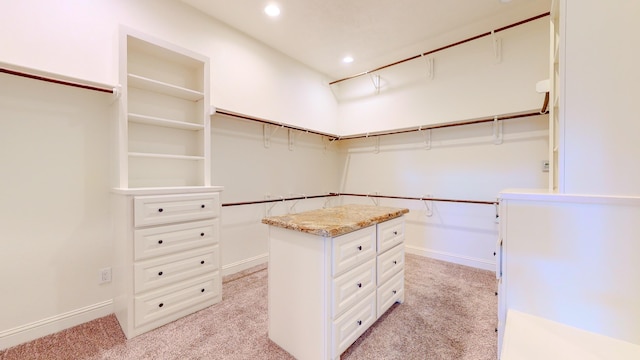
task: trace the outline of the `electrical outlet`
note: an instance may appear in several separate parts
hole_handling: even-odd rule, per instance
[[[549,170],[550,162],[548,160],[544,160],[543,162],[542,160],[542,171],[545,172],[549,172]]]
[[[104,268],[99,271],[99,284],[110,282],[111,282],[112,278],[112,271],[110,267],[106,268]]]

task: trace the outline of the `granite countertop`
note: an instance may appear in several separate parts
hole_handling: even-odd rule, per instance
[[[262,223],[274,226],[326,237],[335,237],[391,219],[401,216],[409,212],[409,209],[403,208],[372,206],[374,205],[361,205],[351,204],[335,207],[315,210],[281,216],[268,217],[263,219]]]

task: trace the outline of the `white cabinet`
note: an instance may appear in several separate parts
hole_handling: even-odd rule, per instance
[[[116,224],[116,263],[113,279],[117,294],[114,303],[115,313],[127,338],[133,337],[221,301],[221,284],[219,230],[219,216],[220,212],[219,189],[211,189],[207,192],[171,194],[169,189],[156,195],[140,195],[134,190],[114,195],[114,207],[117,211]]]
[[[120,36],[120,82],[122,86],[120,113],[117,134],[118,143],[117,188],[200,186],[210,186],[210,170],[209,75],[209,61],[207,57],[123,27]]]
[[[404,301],[404,218],[400,217],[335,237],[325,237],[274,226],[269,226],[269,338],[298,359],[336,359],[386,311],[395,303]]]

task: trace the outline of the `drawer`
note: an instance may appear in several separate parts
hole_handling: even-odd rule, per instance
[[[382,253],[400,243],[404,241],[404,230],[405,226],[404,217],[402,216],[397,218],[384,222],[377,224],[377,244],[378,254]]]
[[[134,291],[138,293],[188,279],[203,274],[212,273],[218,270],[219,266],[219,244],[215,246],[179,254],[180,255],[170,256],[149,260],[141,261],[134,264]]]
[[[173,195],[151,196],[136,196],[134,199],[134,225],[137,227],[205,219],[219,216],[220,208],[219,194],[215,193],[208,193],[206,194],[189,194]]]
[[[396,302],[404,302],[404,271],[397,274],[390,280],[379,287],[377,291],[377,319],[392,306]]]
[[[376,253],[376,235],[375,226],[370,226],[332,239],[332,275],[336,276],[353,267],[375,257]]]
[[[177,252],[215,244],[219,243],[219,219],[201,221],[139,229],[134,231],[134,259],[139,260],[157,256],[171,254]]]
[[[377,257],[377,277],[379,285],[384,283],[390,279],[394,275],[401,270],[404,269],[404,244],[400,244],[395,247],[382,254]]]
[[[332,292],[333,296],[332,307],[332,318],[336,318],[353,305],[361,300],[367,295],[376,290],[376,263],[375,259],[371,259],[364,264],[357,267],[340,276],[333,281]]]
[[[339,318],[333,322],[333,327],[332,358],[337,358],[343,352],[376,321],[376,295],[372,293],[345,313]]]
[[[146,323],[158,320],[175,313],[189,308],[203,302],[215,299],[221,294],[221,289],[220,272],[193,279],[193,281],[177,284],[162,291],[136,297],[134,302],[135,326],[140,326]]]

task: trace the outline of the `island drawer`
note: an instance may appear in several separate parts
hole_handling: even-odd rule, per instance
[[[404,217],[399,217],[394,219],[390,220],[377,224],[377,250],[379,254],[380,254],[400,243],[404,240]]]
[[[332,358],[338,358],[341,353],[345,350],[376,321],[376,295],[372,293],[345,313],[339,318],[333,322],[333,327]]]
[[[378,285],[382,285],[392,277],[398,272],[404,268],[404,244],[402,243],[382,254],[377,257],[377,273]]]
[[[385,312],[396,302],[404,302],[404,270],[394,276],[391,280],[384,284],[379,287],[377,293],[377,317],[379,317]]]
[[[376,255],[376,226],[370,226],[341,236],[333,238],[332,249],[332,275],[336,276],[353,267],[375,257]]]
[[[148,196],[136,196],[134,199],[134,223],[135,227],[164,224],[213,218],[219,216],[220,207],[219,194],[192,194],[170,195]]]
[[[353,305],[361,300],[367,295],[376,290],[376,262],[374,258],[353,269],[333,280],[333,291],[332,312],[334,320]]]

